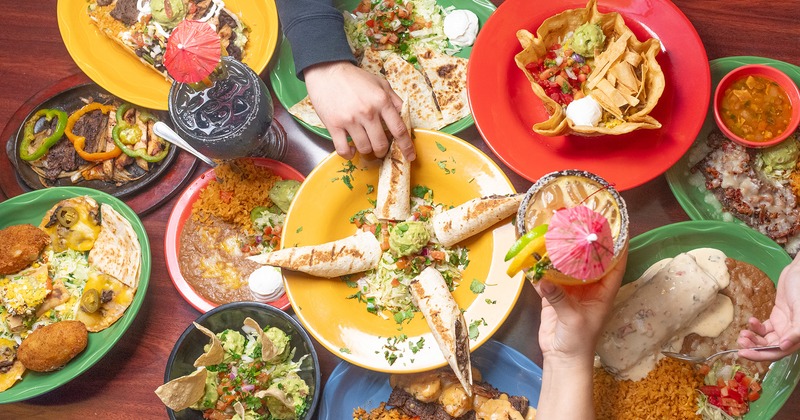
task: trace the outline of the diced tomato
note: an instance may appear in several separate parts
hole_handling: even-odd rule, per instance
[[[759,391],[763,388],[762,387],[758,381],[752,381],[750,385],[749,384],[750,389],[754,390],[755,391]]]
[[[364,225],[367,231],[371,232],[374,235],[376,232],[376,225],[372,224],[368,224],[370,225]]]
[[[375,26],[375,21],[372,19],[368,19],[365,24],[369,27],[372,28]]]
[[[555,75],[557,69],[553,68],[549,68],[547,69],[546,69],[540,73],[539,77],[541,80],[545,80]]]
[[[402,257],[398,259],[395,264],[396,264],[397,268],[402,270],[403,269],[407,267],[409,263],[409,259],[406,257]]]
[[[760,393],[757,391],[751,391],[748,395],[748,400],[751,402],[757,401],[760,397]]]
[[[431,259],[439,261],[443,261],[445,259],[446,255],[447,254],[443,251],[439,251],[433,250],[428,252]]]
[[[250,253],[251,249],[250,245],[246,245],[248,244],[241,246],[241,250],[242,252],[247,254]]]
[[[398,42],[399,38],[395,33],[391,33],[390,35],[389,33],[389,38],[388,42],[392,44],[396,44]]]
[[[546,58],[551,60],[555,60],[557,56],[557,55],[554,51],[550,51],[546,53]]]
[[[400,282],[396,279],[398,278],[393,278],[391,282],[391,285],[394,287],[396,287],[400,285]]]
[[[581,72],[582,73],[587,74],[587,75],[591,73],[591,69],[589,65],[583,65],[580,70]]]
[[[734,374],[734,378],[733,379],[737,382],[741,383],[742,381],[746,376],[743,371],[738,371]]]
[[[721,395],[720,390],[718,387],[711,385],[705,385],[700,388],[701,392],[707,396],[711,397],[714,396],[719,396]]]
[[[578,82],[582,83],[586,81],[587,79],[587,75],[583,73],[579,73],[577,76],[577,78]]]
[[[562,48],[561,44],[556,43],[552,45],[551,45],[550,49],[554,51]]]
[[[271,235],[273,232],[273,228],[270,226],[265,226],[263,233],[266,235]]]
[[[277,226],[273,229],[273,233],[276,235],[280,235],[282,232],[282,226]]]

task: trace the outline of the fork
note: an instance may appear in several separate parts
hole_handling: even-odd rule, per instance
[[[730,349],[715,353],[707,357],[698,356],[694,356],[686,354],[663,351],[661,353],[665,356],[689,362],[694,364],[705,363],[717,357],[728,353],[737,352],[742,349]],[[776,350],[781,348],[777,345],[770,345],[772,346],[753,347],[748,349],[757,351]]]

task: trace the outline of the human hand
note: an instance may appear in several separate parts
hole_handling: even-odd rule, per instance
[[[615,267],[597,282],[578,286],[560,286],[543,280],[534,286],[542,298],[542,309],[539,333],[539,343],[545,359],[552,358],[569,360],[592,360],[599,335],[613,304],[614,299],[620,287],[627,263],[628,250],[626,244]]]
[[[749,329],[740,331],[738,343],[742,349],[737,353],[741,356],[754,361],[774,361],[791,354],[800,348],[800,253],[781,273],[778,284],[775,304],[769,318],[763,322],[753,317],[748,322]],[[780,345],[780,350],[760,351],[746,350],[751,346]]]
[[[409,132],[400,115],[402,101],[392,89],[387,81],[355,66],[349,62],[331,62],[318,64],[305,69],[303,73],[311,101],[318,115],[330,133],[338,154],[346,159],[352,158],[356,150],[363,155],[372,153],[380,159],[387,153],[389,146],[383,123],[394,137],[407,160],[412,161],[416,156]],[[347,141],[348,134],[352,140],[352,145]]]

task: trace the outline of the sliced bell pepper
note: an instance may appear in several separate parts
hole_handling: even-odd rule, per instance
[[[508,251],[503,261],[508,261],[520,253],[520,251],[526,247],[532,240],[540,236],[543,236],[547,231],[548,227],[547,223],[536,227],[520,237],[511,247]]]
[[[20,158],[26,161],[32,161],[40,158],[45,155],[50,148],[58,142],[64,133],[67,123],[68,118],[66,112],[56,109],[41,109],[34,114],[26,123],[23,129],[23,137],[20,149]],[[35,125],[40,118],[44,118],[49,123],[53,118],[57,118],[57,125],[51,134],[43,139],[41,144],[32,151],[29,150],[33,142],[36,138],[34,131]]]
[[[125,113],[129,110],[132,105],[128,103],[124,103],[116,110],[116,124],[112,131],[112,138],[115,144],[122,152],[131,157],[136,158],[140,158],[150,163],[159,162],[165,158],[169,150],[169,144],[164,141],[164,149],[156,155],[152,155],[148,154],[146,149],[133,150],[129,146],[137,143],[141,137],[142,133],[139,127],[128,123],[124,118]],[[142,116],[143,121],[154,119],[149,113]]]
[[[74,126],[81,117],[86,114],[95,110],[99,110],[104,113],[110,112],[113,108],[111,105],[104,105],[97,102],[93,102],[84,106],[80,109],[69,116],[65,130],[65,133],[80,157],[88,161],[102,161],[115,158],[123,152],[118,146],[109,151],[91,153],[84,150],[86,138],[73,133]]]

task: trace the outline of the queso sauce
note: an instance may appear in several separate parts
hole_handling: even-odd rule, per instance
[[[721,107],[724,123],[733,133],[749,141],[759,142],[771,140],[785,131],[791,118],[792,106],[787,94],[779,84],[767,78],[756,76],[749,76],[736,81],[724,92]]]
[[[178,259],[181,274],[192,287],[206,299],[218,304],[240,301],[249,301],[253,300],[248,284],[248,276],[261,265],[247,259],[240,249],[244,234],[239,227],[214,216],[210,216],[209,225],[198,223],[191,217],[187,219],[181,233]]]

